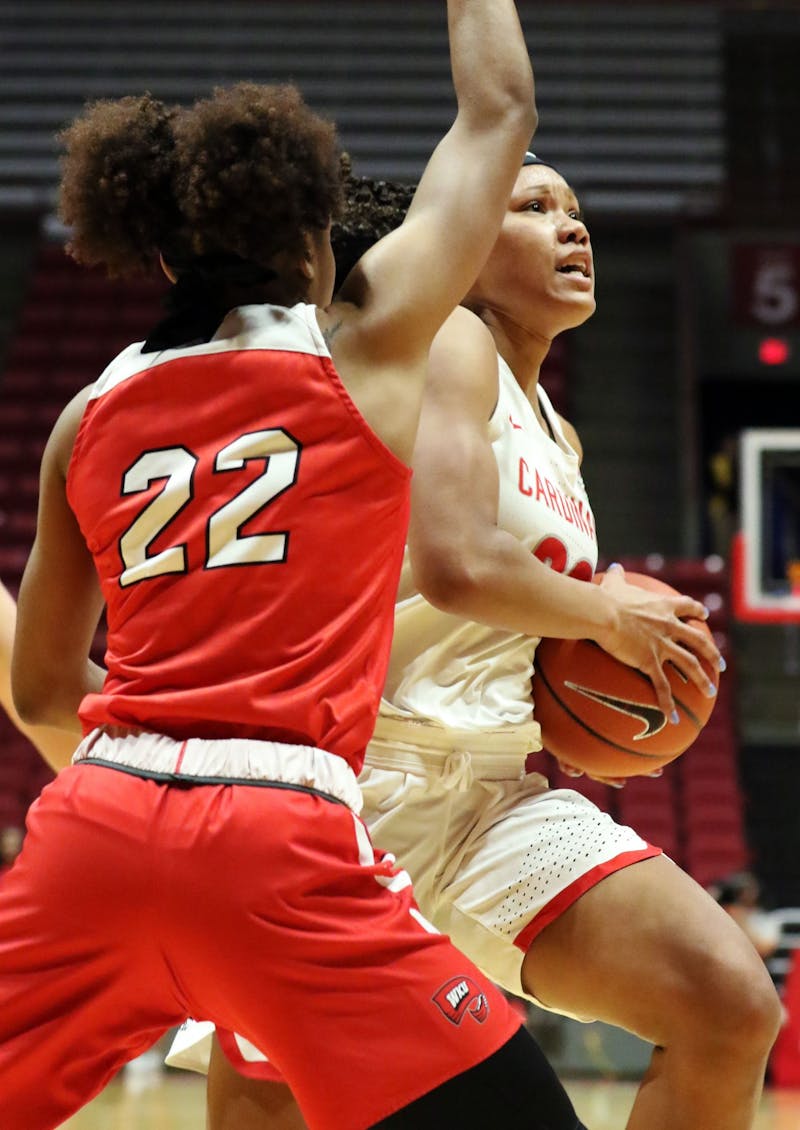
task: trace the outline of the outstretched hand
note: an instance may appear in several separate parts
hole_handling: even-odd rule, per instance
[[[628,583],[621,565],[612,565],[606,572],[600,586],[615,602],[617,609],[614,625],[595,641],[617,659],[642,671],[652,681],[659,707],[671,721],[677,722],[678,718],[665,666],[668,661],[686,680],[695,684],[701,692],[711,697],[716,694],[716,685],[709,673],[725,670],[725,662],[708,631],[687,621],[705,621],[709,613],[702,603],[688,596],[661,595]]]

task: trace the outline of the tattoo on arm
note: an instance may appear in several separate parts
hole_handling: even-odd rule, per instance
[[[323,330],[323,336],[327,346],[330,350],[332,342],[337,333],[341,327],[342,323],[341,319],[333,325],[328,327]]]

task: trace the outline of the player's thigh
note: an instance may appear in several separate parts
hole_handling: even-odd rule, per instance
[[[239,1033],[281,1068],[309,1122],[327,1130],[372,1124],[385,1114],[393,1096],[398,1108],[490,1055],[520,1027],[501,994],[417,912],[408,875],[372,848],[365,826],[346,808],[299,792],[280,790],[238,790],[226,806],[236,814],[235,833],[215,845],[217,868],[227,874],[224,892],[211,886],[193,916],[193,945],[184,958],[197,989],[188,1011],[211,1016],[221,1027]],[[342,1088],[342,1079],[362,1077],[358,1088]],[[253,868],[253,858],[268,859],[269,865]]]
[[[528,781],[503,783],[462,846],[457,868],[445,886],[433,921],[443,931],[500,985],[516,994],[522,992],[521,965],[531,939],[561,910],[580,897],[581,892],[627,860],[652,854],[654,850],[631,829],[614,823],[610,816],[572,790],[545,790]]]
[[[525,988],[549,1007],[615,1023],[657,1044],[668,1044],[678,1032],[706,1017],[710,1023],[730,1024],[732,1002],[752,1001],[754,1012],[769,1004],[772,990],[763,963],[742,932],[703,889],[664,855],[617,870],[588,891],[535,938],[524,960],[522,975]]]

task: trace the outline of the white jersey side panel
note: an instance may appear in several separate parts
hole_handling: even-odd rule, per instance
[[[492,730],[532,726],[530,682],[537,639],[473,623],[433,608],[414,588],[407,552],[399,588],[392,653],[381,712],[386,719],[414,716],[457,730]],[[554,569],[589,580],[597,564],[597,545],[594,521],[580,472],[578,455],[568,443],[546,393],[539,387],[539,404],[550,423],[555,439],[543,430],[533,408],[505,362],[499,357],[499,396],[487,429],[500,474],[498,524]]]

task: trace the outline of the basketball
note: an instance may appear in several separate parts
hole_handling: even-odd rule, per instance
[[[596,777],[629,777],[649,774],[677,758],[690,746],[708,720],[716,700],[685,679],[672,664],[667,664],[666,670],[679,718],[678,724],[671,723],[658,706],[653,685],[644,673],[614,658],[591,640],[563,640],[546,638],[537,646],[532,687],[535,719],[541,724],[543,747],[554,756]],[[641,574],[626,572],[627,582],[656,593],[678,595],[675,589],[665,583]],[[703,663],[709,678],[718,685],[718,673]],[[702,621],[690,620],[691,625],[710,631]],[[601,573],[594,578],[597,583],[603,578]]]

